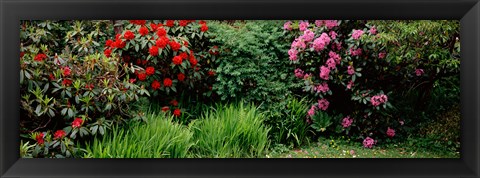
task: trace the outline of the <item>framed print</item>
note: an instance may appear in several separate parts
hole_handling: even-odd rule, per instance
[[[0,177],[283,177],[479,177],[479,86],[480,4],[477,0],[399,1],[272,1],[227,1],[140,1],[122,0],[112,1],[2,0],[1,4],[0,117]]]

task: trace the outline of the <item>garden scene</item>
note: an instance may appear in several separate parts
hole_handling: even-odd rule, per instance
[[[20,157],[25,158],[460,158],[460,48],[459,21],[447,20],[118,20],[52,21],[20,21]]]

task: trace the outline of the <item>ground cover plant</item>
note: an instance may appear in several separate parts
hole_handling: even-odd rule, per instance
[[[20,156],[26,158],[261,158],[283,157],[336,158],[460,158],[460,47],[459,22],[447,20],[225,20],[127,20],[46,21],[21,21],[20,29],[20,137]]]

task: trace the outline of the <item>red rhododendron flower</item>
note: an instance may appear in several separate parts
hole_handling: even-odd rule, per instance
[[[128,81],[131,83],[135,83],[136,79],[133,78]]]
[[[143,73],[138,73],[138,75],[137,75],[140,81],[144,81],[145,80],[147,76],[146,77],[146,73],[142,72]]]
[[[213,55],[218,55],[219,54],[218,47],[219,46],[213,46],[212,49],[209,50],[209,53]]]
[[[169,78],[165,78],[163,82],[164,86],[167,87],[171,87],[172,85],[172,80]]]
[[[175,100],[173,100],[169,103],[174,106],[178,106],[178,101],[174,99]]]
[[[211,70],[209,71],[208,72],[209,77],[210,76],[214,76],[215,75],[215,71]]]
[[[78,128],[82,126],[83,122],[82,118],[76,118],[72,123],[72,125],[71,123],[72,128]]]
[[[173,113],[174,116],[177,117],[181,116],[181,110],[179,109],[175,109]]]
[[[112,53],[111,49],[108,49],[108,48],[104,50],[104,55],[107,57],[111,57],[111,51]]]
[[[68,79],[63,79],[62,84],[62,85],[66,86],[70,86],[72,84],[72,80]]]
[[[151,30],[152,32],[156,31],[159,26],[158,25],[154,23],[150,23]]]
[[[163,106],[165,107],[162,107],[161,111],[162,109],[162,112],[166,112],[170,110],[171,109],[167,106]]]
[[[149,50],[150,55],[153,56],[158,56],[159,55],[158,52],[158,47],[156,46],[152,46]]]
[[[181,48],[181,44],[176,42],[177,41],[173,41],[173,40],[169,42],[169,44],[173,51],[177,51]]]
[[[206,32],[208,30],[208,26],[206,24],[202,24],[200,29],[202,32]]]
[[[155,72],[155,71],[154,67],[147,67],[146,70],[146,74],[149,75],[149,76],[154,74]]]
[[[183,61],[183,60],[181,56],[175,56],[172,60],[175,65],[180,65]]]
[[[199,24],[204,25],[202,24],[206,24],[206,21],[202,20],[201,21],[200,19]]]
[[[145,25],[146,24],[146,20],[130,20],[130,23],[138,25]]]
[[[43,133],[38,133],[40,134],[36,135],[36,140],[39,145],[43,145],[44,143],[44,137],[43,139],[44,135]]]
[[[171,27],[175,26],[174,25],[174,20],[167,20],[166,22],[166,26]]]
[[[89,90],[93,90],[94,86],[94,84],[87,84],[86,83],[85,88]]]
[[[44,54],[42,53],[39,54],[37,54],[34,58],[35,61],[40,61],[38,62],[42,61],[48,57]]]
[[[126,40],[130,40],[135,38],[135,37],[134,33],[129,30],[127,30],[124,35],[124,37]]]
[[[61,139],[66,136],[66,132],[63,130],[57,130],[54,134],[54,139]]]
[[[105,46],[112,47],[112,46],[114,42],[110,39],[108,39],[107,41],[106,39]]]
[[[70,67],[67,66],[62,69],[63,71],[63,76],[70,76],[71,72],[71,71]]]
[[[188,47],[189,43],[187,41],[183,41],[184,45],[184,46]]]
[[[178,80],[180,81],[184,81],[185,77],[186,76],[182,73],[179,73],[177,76]]]
[[[188,58],[188,54],[184,52],[180,53],[179,56],[183,59],[187,59]]]
[[[161,86],[160,82],[159,82],[156,80],[154,80],[151,85],[151,88],[152,86],[153,90],[156,90],[160,88]]]
[[[26,52],[20,52],[20,58],[24,58],[23,57],[25,53]]]
[[[198,62],[193,56],[194,55],[190,56],[189,62],[190,62],[192,66],[196,66]]]
[[[168,37],[164,36],[160,37],[158,40],[157,38],[156,45],[157,46],[162,49],[166,47],[169,42],[169,41]]]
[[[51,73],[50,75],[49,73],[49,78],[50,80],[54,80],[55,78],[55,76]]]
[[[114,45],[114,47],[122,49],[123,48],[126,46],[126,42],[122,41],[124,40],[119,39],[115,41],[113,45]]]
[[[148,34],[149,32],[148,28],[144,26],[143,26],[139,29],[139,34],[140,32],[141,36],[144,36]]]
[[[166,31],[163,27],[158,27],[157,29],[157,33],[156,33],[158,37],[166,36],[167,32]]]
[[[189,21],[190,20],[180,20],[179,23],[180,26],[184,27],[188,25]]]

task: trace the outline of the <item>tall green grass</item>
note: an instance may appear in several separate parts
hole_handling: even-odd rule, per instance
[[[91,144],[87,144],[87,153],[85,157],[102,158],[182,158],[186,157],[190,148],[193,144],[192,138],[193,134],[184,126],[176,123],[172,123],[172,117],[167,117],[162,114],[147,114],[147,124],[140,122],[133,122],[128,129],[124,129],[115,127],[107,134],[102,138],[95,138]]]
[[[209,110],[205,111],[204,115],[200,119],[193,121],[190,125],[190,129],[193,133],[193,137],[196,143],[192,148],[195,157],[228,158],[263,157],[265,152],[269,147],[268,133],[270,129],[263,125],[264,115],[257,110],[259,109],[251,105],[244,105],[241,101],[240,104],[218,105],[213,111]]]

